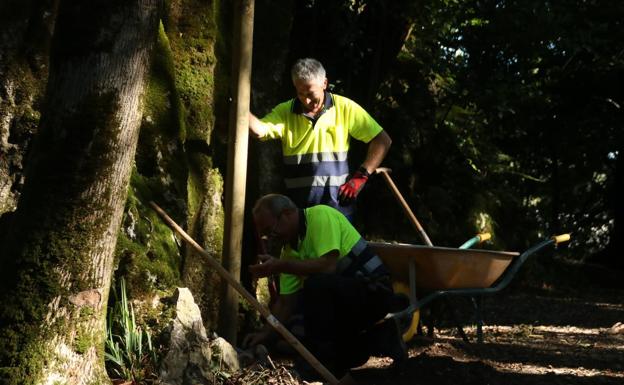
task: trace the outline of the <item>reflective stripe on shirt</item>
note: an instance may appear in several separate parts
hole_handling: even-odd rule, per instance
[[[284,163],[286,165],[295,165],[311,163],[328,162],[343,161],[347,161],[347,152],[322,152],[318,153],[297,154],[283,157]]]
[[[286,178],[284,179],[287,189],[309,187],[337,186],[344,184],[347,180],[348,174],[337,176],[310,176],[294,178]]]

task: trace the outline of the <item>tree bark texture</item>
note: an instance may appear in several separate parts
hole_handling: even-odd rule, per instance
[[[16,205],[23,177],[24,158],[37,126],[39,117],[39,100],[45,88],[47,77],[49,44],[56,12],[57,0],[6,0],[0,6],[0,215],[14,210]]]
[[[141,115],[141,97],[150,50],[156,37],[159,0],[129,0],[80,2],[68,0],[60,3],[51,51],[50,74],[42,117],[30,162],[26,171],[26,181],[8,230],[3,234],[0,264],[3,289],[0,294],[3,306],[0,310],[0,370],[2,382],[10,384],[92,384],[109,382],[104,367],[105,314],[113,265],[113,255],[135,152]]]
[[[222,30],[222,8],[228,7],[228,2],[221,0],[202,1],[198,0],[174,0],[169,3],[169,7],[164,25],[173,55],[173,68],[176,92],[179,98],[180,108],[178,119],[183,139],[188,171],[187,186],[187,232],[217,260],[221,260],[223,229],[223,179],[217,165],[219,156],[225,158],[225,151],[221,150],[216,129],[218,125],[227,126],[227,110],[223,104],[226,99],[227,75],[219,82],[217,73],[224,70],[224,52],[230,35]],[[191,250],[185,250],[182,278],[185,285],[190,288],[202,312],[202,317],[208,328],[216,329],[218,318],[220,277],[212,271],[201,256]]]

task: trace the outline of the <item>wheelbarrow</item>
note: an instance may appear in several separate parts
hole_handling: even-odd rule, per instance
[[[454,296],[467,296],[473,299],[477,321],[477,342],[483,342],[481,307],[482,296],[495,294],[507,287],[521,267],[530,256],[546,247],[569,241],[570,234],[558,235],[540,242],[522,253],[513,252],[470,249],[471,246],[489,238],[489,234],[479,234],[457,248],[439,247],[434,246],[389,176],[389,169],[380,168],[376,171],[383,176],[414,227],[426,245],[419,245],[396,243],[370,242],[369,244],[381,258],[388,269],[394,282],[395,290],[409,295],[410,305],[403,311],[388,315],[403,320],[412,318],[404,335],[404,340],[409,340],[413,335],[419,320],[419,310],[426,306],[436,299]],[[462,327],[457,327],[464,341],[468,341]],[[427,293],[420,299],[416,298],[417,293]]]

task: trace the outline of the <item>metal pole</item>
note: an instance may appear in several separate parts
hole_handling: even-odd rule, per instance
[[[229,127],[229,138],[227,172],[225,184],[225,209],[223,252],[223,264],[226,269],[236,280],[240,280],[241,254],[242,237],[243,233],[249,127],[250,78],[251,74],[254,6],[254,0],[238,0],[234,11],[235,45],[233,51],[235,101]],[[235,346],[236,340],[238,309],[238,297],[230,285],[225,284],[222,290],[221,307],[219,323],[220,335]]]

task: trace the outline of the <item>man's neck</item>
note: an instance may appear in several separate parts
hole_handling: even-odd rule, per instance
[[[295,212],[297,224],[298,222],[297,232],[295,236],[289,243],[292,249],[296,249],[299,245],[300,240],[303,240],[306,234],[307,228],[307,223],[304,209],[299,209]]]
[[[316,110],[307,110],[301,101],[295,97],[293,105],[292,112],[304,115],[310,119],[317,119],[321,115],[327,110],[333,106],[333,102],[332,97],[330,93],[324,90],[322,103],[320,105]]]
[[[317,108],[307,111],[305,109],[305,106],[303,106],[304,111],[305,111],[304,114],[314,118],[320,115],[323,110],[325,106],[325,93],[323,93],[323,96]]]

